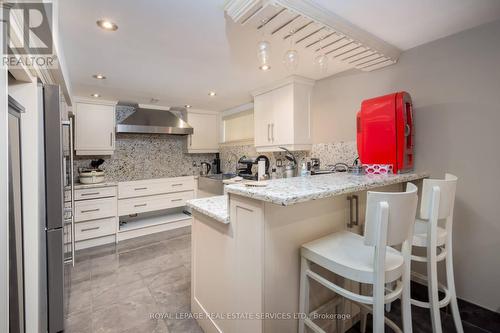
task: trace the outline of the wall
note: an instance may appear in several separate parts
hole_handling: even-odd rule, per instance
[[[125,181],[156,178],[173,177],[199,174],[199,167],[201,162],[205,161],[211,163],[216,154],[186,154],[186,148],[187,136],[143,134],[117,134],[115,143],[116,149],[113,155],[109,156],[75,156],[75,177],[78,177],[78,168],[83,167],[89,167],[91,160],[101,158],[105,160],[104,164],[100,167],[106,171],[106,179],[112,181]],[[133,110],[129,107],[117,106],[117,122]]]
[[[459,297],[495,311],[500,311],[500,291],[497,285],[500,280],[500,267],[498,257],[500,250],[500,186],[497,174],[500,170],[500,157],[498,146],[500,139],[498,127],[500,120],[500,20],[404,52],[396,65],[370,73],[352,72],[334,76],[317,82],[314,88],[312,122],[315,143],[355,139],[355,115],[362,100],[400,90],[407,90],[412,96],[415,108],[416,136],[416,169],[431,171],[433,177],[442,177],[445,171],[455,174],[459,177],[456,201],[453,241],[456,284]]]

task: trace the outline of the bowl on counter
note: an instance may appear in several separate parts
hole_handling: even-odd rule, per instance
[[[105,172],[102,170],[80,170],[79,173],[79,182],[82,184],[95,184],[104,182],[105,178]]]

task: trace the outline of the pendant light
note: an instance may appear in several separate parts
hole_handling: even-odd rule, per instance
[[[257,44],[258,51],[257,55],[259,63],[259,69],[266,71],[270,69],[271,69],[270,62],[270,43],[264,39],[264,34],[265,24],[266,24],[268,20],[264,19],[261,26],[262,36],[261,41]]]
[[[295,50],[294,39],[294,35],[296,31],[293,28],[290,32],[290,46],[289,50],[285,53],[283,60],[283,62],[286,68],[289,72],[294,72],[297,70],[299,63],[299,55],[297,50]]]
[[[322,44],[323,40],[326,37],[322,36],[319,42],[319,48],[314,58],[314,63],[315,65],[321,73],[326,73],[328,70],[328,58],[325,54]]]

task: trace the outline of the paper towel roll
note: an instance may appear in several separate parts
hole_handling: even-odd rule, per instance
[[[264,178],[266,167],[266,161],[264,160],[259,160],[258,163],[258,180],[260,180]]]

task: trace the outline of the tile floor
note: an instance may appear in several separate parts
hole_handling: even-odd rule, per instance
[[[66,284],[67,304],[66,333],[108,333],[121,332],[161,333],[165,332],[176,333],[202,332],[195,320],[183,320],[172,318],[158,317],[164,314],[189,312],[190,304],[190,229],[189,227],[135,239],[118,244],[80,251],[77,255],[77,261],[74,268],[68,268],[70,278]],[[151,318],[152,314],[160,314],[155,318]]]
[[[190,227],[152,235],[123,242],[117,245],[111,245],[80,251],[77,255],[77,262],[74,268],[67,266],[69,279],[66,284],[67,304],[66,333],[130,333],[134,332],[149,333],[179,333],[202,332],[194,319],[175,319],[175,313],[188,313],[190,308]],[[500,332],[500,314],[462,303],[460,307],[465,332],[479,333]],[[427,333],[432,331],[428,309],[412,307],[413,333]],[[455,332],[453,321],[448,309],[442,309],[443,332]],[[399,302],[394,302],[392,311],[386,315],[401,326],[401,322]],[[426,297],[426,288],[414,283],[411,295],[424,301]],[[351,328],[348,333],[359,333],[359,324]],[[367,332],[371,332],[371,319],[369,315]],[[174,314],[174,317],[160,317],[164,314]]]

